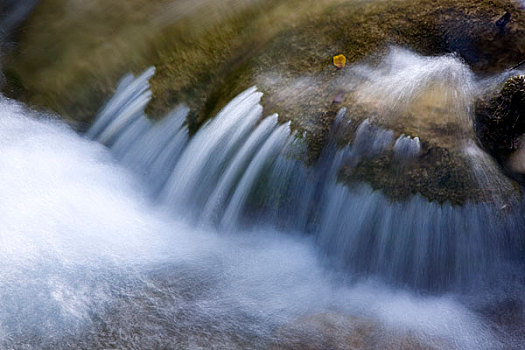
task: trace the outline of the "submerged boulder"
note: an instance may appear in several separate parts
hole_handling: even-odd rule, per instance
[[[390,329],[374,319],[354,317],[346,314],[331,312],[302,316],[293,322],[278,329],[274,338],[278,340],[268,348],[273,350],[302,349],[306,350],[323,349],[345,350],[368,349],[381,349],[390,350],[399,349],[416,350],[446,348],[451,349],[456,347],[448,340],[438,336],[422,336],[412,330]]]

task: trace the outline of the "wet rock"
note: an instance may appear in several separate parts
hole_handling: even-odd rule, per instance
[[[254,83],[259,83],[259,74],[275,73],[285,86],[292,79],[312,75],[322,80],[341,72],[333,70],[332,58],[342,52],[348,66],[393,44],[409,48],[428,56],[455,52],[478,72],[497,71],[514,65],[524,58],[525,14],[518,4],[509,0],[486,1],[456,0],[379,1],[346,1],[338,0],[304,1],[297,0],[275,1],[230,0],[223,6],[216,2],[203,0],[194,6],[191,1],[159,0],[155,1],[133,0],[111,4],[105,1],[75,2],[64,0],[42,0],[22,29],[17,48],[6,60],[15,84],[22,86],[16,97],[45,107],[76,121],[89,121],[119,78],[130,70],[138,71],[154,64],[159,70],[152,82],[154,97],[149,109],[152,115],[162,115],[180,102],[188,103],[192,109],[195,128],[233,97]],[[292,120],[298,119],[304,110],[299,108],[288,109],[270,96],[268,103],[287,115],[282,117]],[[311,103],[317,107],[323,107],[324,92],[333,97],[332,91],[326,89]],[[256,84],[270,95],[276,88]],[[6,87],[7,93],[15,89]]]
[[[506,12],[495,24],[498,29],[499,29],[500,33],[500,34],[504,34],[505,29],[508,23],[510,22],[511,18],[511,14],[510,12]]]
[[[510,170],[515,173],[521,174],[525,174],[525,137],[522,135],[519,140],[520,147],[516,151],[509,155],[507,163]]]
[[[111,4],[101,1],[70,4],[65,0],[43,0],[24,27],[18,48],[7,57],[10,80],[5,90],[13,97],[54,110],[68,119],[87,124],[122,74],[155,64],[157,72],[151,81],[153,98],[146,111],[153,117],[160,116],[182,101],[191,108],[188,120],[190,132],[194,132],[237,94],[254,84],[265,94],[262,103],[267,113],[278,112],[280,122],[291,122],[291,128],[307,141],[309,150],[308,163],[314,163],[327,142],[335,112],[333,101],[339,108],[347,106],[352,122],[347,125],[348,133],[338,133],[336,142],[341,146],[352,142],[359,123],[368,118],[377,126],[391,131],[394,140],[402,134],[418,137],[422,145],[420,156],[432,149],[446,150],[451,155],[439,167],[439,175],[427,164],[414,174],[381,172],[378,176],[371,169],[397,170],[391,150],[387,150],[388,164],[374,159],[376,166],[361,164],[366,170],[353,169],[353,174],[371,174],[356,177],[375,184],[380,188],[422,188],[425,181],[440,185],[426,192],[429,199],[463,201],[477,197],[465,197],[463,193],[474,193],[476,180],[459,182],[462,195],[456,195],[456,185],[450,185],[450,179],[473,178],[468,167],[453,168],[467,162],[463,160],[461,140],[472,132],[470,125],[456,119],[456,111],[465,109],[451,102],[451,97],[464,93],[459,89],[441,84],[439,78],[453,72],[457,81],[464,82],[472,70],[483,73],[497,72],[514,65],[525,57],[525,11],[511,0],[480,1],[466,0],[369,1],[318,0],[267,1],[231,0],[236,6],[222,7],[214,2],[202,1],[197,6],[188,6],[191,1],[160,0],[153,2],[137,0]],[[357,89],[348,82],[355,65],[366,60],[372,68],[388,51],[393,44],[427,56],[450,55],[443,61],[466,62],[463,68],[435,70],[428,82],[437,81],[435,85],[415,86],[403,91],[419,91],[405,109],[380,95],[396,93],[396,81],[375,82]],[[333,59],[339,53],[346,57],[346,69],[335,69]],[[405,68],[397,66],[376,72],[378,76],[386,72]],[[380,176],[392,179],[387,187],[384,180],[374,181]],[[406,74],[414,74],[409,64]]]
[[[380,190],[395,201],[405,200],[418,193],[432,201],[443,202],[447,201],[456,205],[462,205],[469,201],[475,202],[480,201],[490,201],[489,197],[485,195],[484,190],[476,183],[476,179],[471,174],[468,162],[465,158],[458,154],[441,147],[435,147],[429,148],[426,144],[424,154],[411,162],[408,167],[388,154],[369,161],[360,163],[356,166],[348,169],[344,172],[343,179],[350,183],[367,182],[375,189]]]
[[[387,350],[402,349],[413,350],[426,349],[453,348],[453,345],[442,339],[437,338],[424,341],[408,331],[397,330],[395,333],[387,329],[376,321],[364,318],[354,317],[334,312],[310,315],[299,318],[292,323],[279,329],[275,337],[278,340],[269,348],[274,350],[299,349],[309,350],[322,349],[347,350],[368,349],[382,349]]]
[[[521,76],[515,76],[508,79],[497,95],[479,100],[476,106],[476,132],[479,139],[484,147],[499,158],[510,154],[518,149],[521,135],[525,132],[525,77]]]

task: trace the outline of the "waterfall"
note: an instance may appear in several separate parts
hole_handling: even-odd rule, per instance
[[[412,159],[416,157],[420,154],[421,148],[420,141],[418,137],[414,137],[406,136],[403,133],[396,141],[393,148],[394,154],[395,159],[402,160],[408,160]]]
[[[80,136],[62,122],[24,108],[21,104],[0,97],[0,259],[0,347],[17,349],[62,348],[300,348],[304,343],[316,348],[345,348],[353,340],[378,348],[409,345],[415,348],[479,349],[520,348],[524,336],[506,324],[510,320],[519,325],[523,298],[522,266],[514,258],[521,253],[523,224],[521,203],[505,208],[497,201],[467,203],[461,206],[431,201],[419,194],[397,202],[365,183],[350,184],[341,180],[345,169],[387,153],[402,160],[402,166],[410,167],[423,149],[416,135],[401,135],[370,118],[355,122],[346,107],[338,111],[327,142],[315,164],[306,163],[307,141],[276,115],[265,113],[261,105],[262,93],[254,86],[239,95],[191,136],[187,127],[188,107],[180,104],[158,122],[147,118],[144,109],[151,97],[148,80],[155,74],[153,68],[138,76],[125,76],[87,134]],[[499,187],[493,161],[474,144],[465,142],[460,150],[471,161],[472,173],[482,188]],[[358,122],[354,142],[343,147],[332,138],[347,125]]]
[[[403,290],[393,290],[376,280],[348,283],[347,276],[325,267],[310,238],[263,228],[262,221],[254,232],[224,227],[220,222],[224,212],[234,219],[253,200],[243,194],[257,185],[254,180],[265,173],[265,188],[288,191],[292,198],[312,198],[326,192],[320,182],[315,191],[310,187],[312,173],[292,157],[302,150],[303,145],[291,136],[287,124],[278,124],[274,115],[256,122],[234,143],[243,143],[227,157],[215,156],[224,175],[214,183],[199,219],[217,223],[222,229],[218,232],[208,227],[195,227],[175,218],[172,211],[183,204],[165,195],[174,180],[170,177],[191,146],[183,122],[188,108],[180,106],[161,122],[153,123],[143,118],[143,104],[132,104],[113,109],[134,117],[114,128],[112,115],[94,135],[109,135],[103,131],[111,127],[111,137],[104,137],[114,151],[112,155],[101,144],[82,138],[61,121],[28,110],[18,103],[0,98],[0,242],[0,347],[5,349],[136,348],[248,348],[297,347],[296,342],[308,341],[321,348],[331,345],[343,348],[351,336],[380,348],[405,341],[418,345],[440,343],[452,349],[492,349],[500,344],[488,326],[457,297],[422,297]],[[275,207],[283,199],[267,197],[267,209],[260,218],[279,222],[295,213],[305,222],[311,209],[295,200]],[[252,89],[242,96],[248,104],[242,111],[259,115],[259,93]],[[344,154],[337,153],[325,162],[328,167],[341,161]],[[217,148],[234,141],[219,138],[211,139]],[[135,88],[142,92],[147,84],[143,79]],[[120,142],[139,137],[136,143],[124,145]],[[156,168],[153,164],[169,166],[171,172]],[[220,129],[208,128],[205,133],[221,133]],[[306,224],[294,218],[294,228]],[[325,334],[312,340],[310,334]],[[216,121],[224,127],[228,121]],[[155,197],[160,205],[151,205]],[[299,181],[284,177],[297,176]],[[172,207],[166,211],[162,203]]]
[[[346,271],[369,276],[378,276],[390,282],[435,291],[463,285],[482,272],[504,263],[507,259],[519,254],[522,240],[520,234],[525,226],[520,202],[509,212],[496,203],[467,203],[462,206],[432,202],[417,194],[404,201],[395,202],[364,184],[351,187],[338,181],[342,166],[352,166],[362,160],[392,151],[395,157],[407,161],[417,156],[421,149],[419,138],[402,135],[394,141],[393,131],[375,125],[367,118],[358,125],[354,142],[342,148],[331,142],[327,144],[315,166],[306,166],[304,161],[305,145],[290,129],[289,124],[279,124],[276,114],[265,117],[260,102],[262,94],[253,86],[233,99],[190,138],[185,123],[188,109],[181,105],[158,123],[151,123],[144,114],[144,108],[149,96],[147,79],[154,73],[151,69],[135,79],[124,77],[114,97],[107,103],[87,135],[107,145],[122,162],[143,175],[146,184],[151,187],[152,201],[190,222],[226,231],[262,227],[311,235],[331,262]],[[496,167],[468,147],[465,153],[472,161],[473,172],[483,189],[495,185],[483,177],[492,178],[490,171]],[[437,63],[423,60],[423,67],[430,66],[431,77],[443,71],[437,67],[456,64],[452,58],[439,58]],[[346,109],[339,112],[333,127],[334,132],[345,117]],[[468,74],[458,75],[449,73],[455,83]],[[463,102],[460,109],[469,110]],[[420,69],[418,75],[427,77]]]

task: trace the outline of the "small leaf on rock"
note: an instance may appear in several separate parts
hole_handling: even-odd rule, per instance
[[[346,65],[346,58],[344,55],[340,54],[341,55],[334,56],[333,59],[333,64],[339,69],[341,69],[345,67]]]

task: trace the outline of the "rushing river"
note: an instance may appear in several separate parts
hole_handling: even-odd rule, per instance
[[[0,343],[2,348],[262,348],[419,348],[474,349],[521,348],[523,323],[523,268],[516,262],[524,226],[520,204],[510,213],[485,203],[456,206],[434,203],[420,196],[396,204],[365,185],[349,188],[337,182],[340,167],[390,147],[401,160],[412,157],[420,148],[418,139],[403,136],[394,141],[390,131],[362,122],[353,145],[343,148],[328,143],[315,167],[306,167],[300,157],[306,149],[287,124],[278,124],[276,115],[266,116],[260,104],[261,94],[254,86],[235,98],[216,116],[190,137],[184,123],[189,110],[181,105],[159,122],[154,123],[143,114],[150,97],[148,79],[155,73],[152,68],[139,77],[126,76],[84,137],[54,118],[36,113],[9,99],[0,100],[0,241]],[[419,83],[435,78],[433,62],[419,59]],[[345,109],[339,111],[333,128],[344,122]],[[449,69],[466,69],[449,57]],[[419,58],[403,51],[393,58]],[[392,87],[398,88],[403,79],[393,77]],[[470,149],[467,154],[479,156],[481,151]],[[360,77],[371,73],[361,66]],[[398,100],[411,98],[399,95]]]

